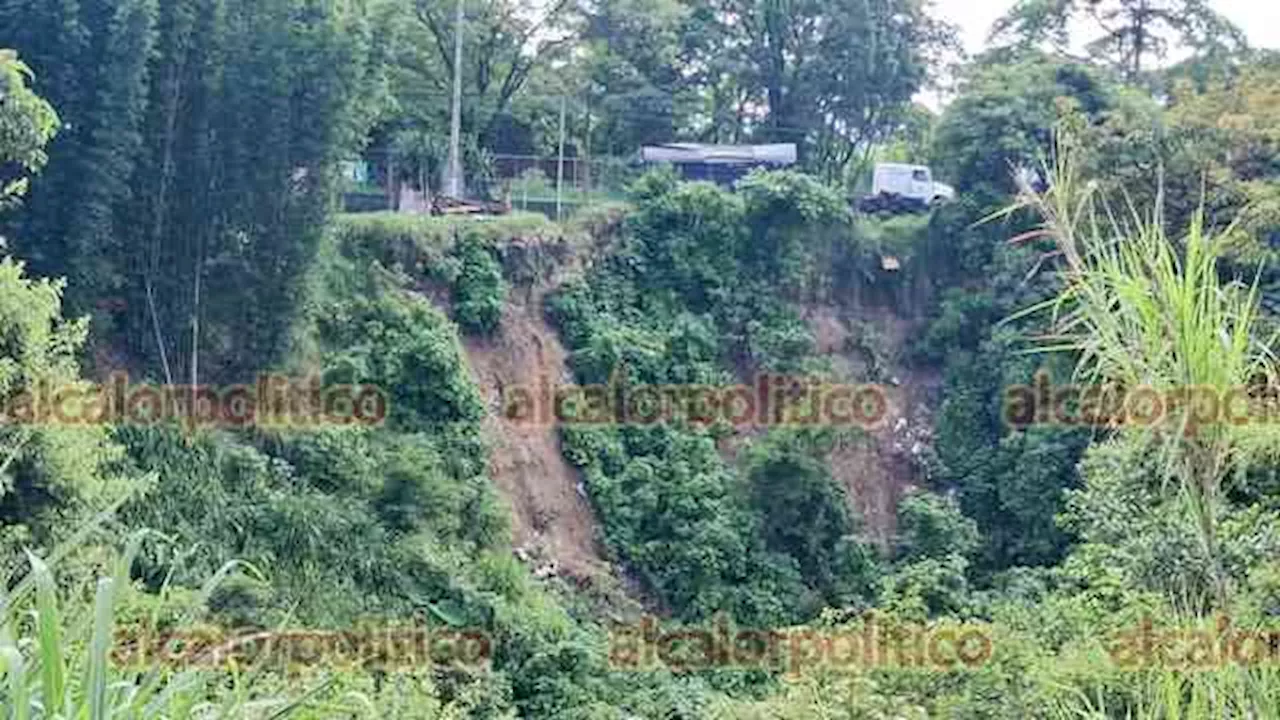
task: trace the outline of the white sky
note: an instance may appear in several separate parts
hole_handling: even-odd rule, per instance
[[[1015,4],[1015,0],[932,0],[937,14],[960,27],[962,40],[967,51],[973,53],[984,50],[987,35],[993,23]],[[1280,49],[1280,3],[1275,0],[1210,0],[1209,5],[1241,27],[1247,33],[1251,46]]]
[[[994,22],[1015,5],[1016,0],[932,0],[932,13],[958,26],[964,49],[972,55],[986,49],[988,35]],[[1280,0],[1209,0],[1209,5],[1244,30],[1252,47],[1280,49]],[[945,101],[944,97],[930,91],[919,94],[917,100],[937,111]],[[1080,29],[1087,37],[1100,34],[1097,27],[1087,23]]]

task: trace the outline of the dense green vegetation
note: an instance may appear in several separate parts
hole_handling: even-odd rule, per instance
[[[7,218],[10,235],[37,273],[68,277],[68,300],[75,314],[94,313],[96,331],[123,353],[146,361],[128,369],[187,379],[200,370],[195,359],[206,345],[223,366],[203,365],[210,375],[258,370],[263,357],[278,358],[287,337],[287,323],[323,226],[338,159],[362,137],[383,91],[383,72],[367,15],[355,6],[320,9],[296,0],[228,2],[85,1],[60,4],[35,1],[7,3],[0,10],[0,35],[36,72],[38,92],[56,108],[63,124],[50,149],[51,163],[27,201],[26,212]]]
[[[1274,343],[1280,263],[1280,59],[1242,47],[1239,32],[1200,1],[1020,2],[998,25],[994,49],[959,66],[954,96],[939,115],[911,103],[955,44],[953,32],[918,3],[619,0],[532,8],[501,1],[467,5],[462,141],[468,188],[492,190],[496,153],[543,153],[564,138],[569,156],[624,155],[646,141],[796,142],[796,168],[752,172],[729,187],[683,181],[669,168],[634,174],[622,200],[557,223],[529,213],[483,218],[335,214],[341,162],[362,154],[385,179],[437,189],[447,149],[453,3],[431,0],[12,0],[1,4],[0,59],[0,401],[0,713],[3,717],[734,718],[1259,718],[1280,716],[1280,675],[1275,656],[1244,661],[1226,633],[1255,633],[1254,652],[1275,644],[1280,603],[1280,437],[1270,425],[1217,422],[1189,399],[1149,426],[1010,422],[1007,389],[1044,382],[1225,393],[1245,387],[1249,409],[1267,411],[1280,375]],[[505,486],[500,453],[530,453],[504,426],[499,357],[527,344],[555,381],[605,387],[620,397],[651,386],[729,386],[785,377],[818,385],[878,383],[906,401],[886,427],[729,420],[690,401],[651,422],[564,423],[547,435],[595,523],[585,568],[564,569],[519,538],[523,495]],[[275,372],[320,387],[377,387],[386,410],[372,423],[122,422],[84,402],[73,418],[48,419],[48,390],[81,396],[117,372],[173,385],[253,382]],[[484,645],[480,664],[371,657],[185,665],[171,656],[246,633],[347,633],[395,626],[471,635]],[[956,201],[914,217],[864,217],[850,209],[874,159],[926,162],[959,192]],[[950,656],[838,664],[836,646],[875,631],[891,646],[911,631],[949,640]],[[754,633],[767,645],[726,648],[738,661],[708,661],[697,639],[711,627]],[[1082,57],[1066,56],[1067,28],[1087,14],[1107,20]],[[1151,652],[1150,634],[1177,631],[1184,647]],[[1180,65],[1160,65],[1171,41],[1192,51]],[[641,663],[633,653],[638,636],[662,657]],[[889,496],[889,516],[857,513]],[[530,482],[556,482],[544,461]]]
[[[669,176],[648,176],[637,190],[637,211],[628,217],[620,239],[603,265],[550,299],[550,307],[571,349],[570,362],[581,382],[619,386],[728,383],[734,366],[791,372],[801,370],[813,340],[787,299],[821,291],[821,261],[852,256],[852,226],[846,209],[830,191],[804,176],[777,174],[749,178],[734,195],[708,186],[678,184]],[[717,428],[700,427],[690,408],[680,408],[686,422],[654,427],[570,427],[563,438],[566,456],[582,469],[611,549],[681,617],[696,621],[726,611],[746,623],[800,622],[826,603],[854,601],[852,590],[865,584],[865,551],[846,539],[852,528],[841,488],[834,486],[820,459],[822,438],[782,438],[756,453],[745,474],[727,464],[716,451]],[[825,519],[821,530],[793,535],[797,516]]]

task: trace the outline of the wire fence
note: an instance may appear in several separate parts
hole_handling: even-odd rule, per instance
[[[628,184],[644,170],[636,159],[613,157],[590,158],[502,154],[486,154],[482,162],[472,163],[467,181],[468,196],[475,199],[504,201],[516,210],[543,213],[554,219],[567,217],[584,207],[622,199]],[[342,166],[343,206],[345,212],[396,211],[410,213],[429,213],[432,195],[439,192],[441,176],[439,162],[400,161],[385,154],[372,154],[363,158],[348,160]]]

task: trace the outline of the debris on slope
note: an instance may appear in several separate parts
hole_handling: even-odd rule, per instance
[[[880,384],[888,399],[888,414],[884,422],[864,434],[842,440],[827,458],[833,477],[846,488],[851,506],[860,519],[866,537],[882,547],[889,548],[896,530],[897,503],[910,488],[927,483],[933,439],[933,412],[942,383],[935,372],[915,369],[899,361],[903,351],[916,329],[913,321],[884,308],[860,307],[856,321],[840,307],[832,304],[814,304],[804,307],[803,316],[814,335],[818,355],[827,357],[838,381]]]
[[[579,474],[562,456],[556,426],[505,419],[500,403],[504,390],[520,386],[537,389],[543,382],[553,385],[570,383],[566,352],[555,332],[541,315],[542,293],[536,291],[523,298],[514,298],[506,305],[498,330],[490,337],[466,337],[463,342],[473,375],[490,409],[485,429],[491,445],[491,477],[511,506],[516,547],[541,577],[562,573],[586,579],[608,572],[596,543],[596,522],[588,500],[581,491]]]

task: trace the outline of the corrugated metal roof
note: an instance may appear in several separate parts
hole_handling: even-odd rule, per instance
[[[717,164],[761,164],[791,165],[797,161],[796,145],[792,143],[754,145],[722,145],[691,143],[667,143],[653,146],[646,146],[641,149],[641,159],[646,162],[694,163]]]

